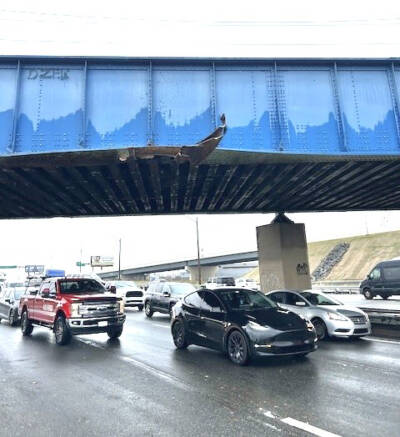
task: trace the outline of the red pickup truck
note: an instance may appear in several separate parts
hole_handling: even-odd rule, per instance
[[[73,335],[100,333],[107,333],[110,338],[117,338],[122,334],[125,317],[123,300],[110,293],[96,280],[89,278],[50,278],[43,281],[38,292],[23,296],[20,301],[19,310],[21,317],[21,329],[24,336],[31,335],[34,325],[47,327],[54,331],[57,344],[62,345],[67,344]]]

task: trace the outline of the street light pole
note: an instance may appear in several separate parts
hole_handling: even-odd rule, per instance
[[[200,249],[199,232],[198,217],[196,217],[196,227],[197,245],[197,257],[198,271],[198,275],[199,285],[201,285],[201,273],[200,254]]]
[[[119,256],[118,273],[118,278],[120,281],[121,277],[121,237],[119,240]]]

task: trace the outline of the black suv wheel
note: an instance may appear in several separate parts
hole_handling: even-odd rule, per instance
[[[172,333],[173,339],[175,346],[179,349],[183,349],[187,348],[188,344],[186,338],[186,333],[183,321],[177,320],[173,325],[172,329]]]
[[[16,313],[17,312],[13,309],[11,309],[9,313],[8,321],[10,326],[15,326],[17,322],[18,316]]]
[[[150,301],[146,301],[145,306],[145,313],[147,317],[151,318],[153,314],[153,310],[152,310]]]
[[[59,316],[58,316],[55,322],[54,329],[55,336],[56,342],[59,345],[64,345],[69,343],[71,339],[72,336],[68,327],[66,323],[65,318],[65,317],[61,315]]]
[[[237,331],[233,331],[229,336],[227,343],[227,350],[230,360],[234,363],[242,366],[247,364],[249,359],[249,354],[246,340],[244,336],[241,332]]]

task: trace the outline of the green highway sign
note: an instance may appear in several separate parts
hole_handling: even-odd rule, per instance
[[[77,267],[83,267],[88,265],[91,263],[86,263],[79,261],[77,261],[76,264]]]

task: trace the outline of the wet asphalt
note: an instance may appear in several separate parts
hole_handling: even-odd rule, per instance
[[[319,349],[305,358],[259,359],[244,367],[235,366],[221,353],[193,346],[184,351],[175,350],[170,333],[168,316],[155,314],[151,320],[135,310],[128,310],[124,332],[119,340],[111,342],[105,334],[75,337],[69,346],[60,347],[55,344],[53,335],[48,329],[35,327],[32,337],[22,337],[19,328],[10,328],[4,320],[0,325],[0,436],[178,436],[297,436],[314,435],[292,426],[292,419],[319,428],[312,431],[318,434],[324,431],[343,436],[400,436],[400,343],[387,341],[355,340],[331,340],[321,343]]]

